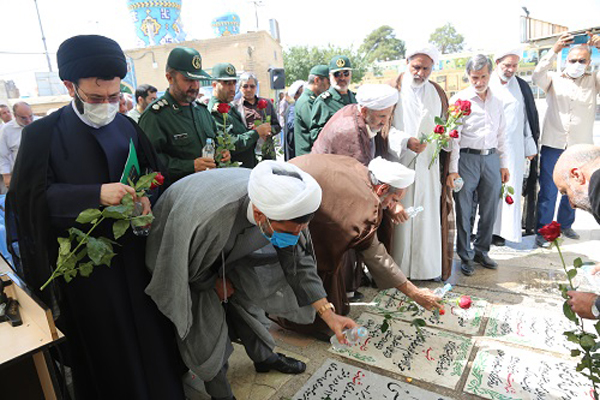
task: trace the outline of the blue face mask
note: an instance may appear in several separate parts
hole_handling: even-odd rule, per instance
[[[285,248],[287,247],[294,246],[298,243],[299,239],[299,234],[297,235],[275,231],[271,226],[269,221],[267,218],[267,223],[269,224],[269,228],[273,231],[273,234],[269,237],[260,227],[262,235],[269,240],[273,246],[281,248]]]

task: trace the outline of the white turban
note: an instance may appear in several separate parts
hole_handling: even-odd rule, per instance
[[[403,189],[409,186],[414,182],[415,176],[415,171],[399,163],[393,162],[386,160],[381,157],[377,157],[369,163],[368,168],[374,175],[377,180],[381,182],[386,183],[395,188]]]
[[[251,172],[248,184],[248,194],[253,205],[271,220],[282,221],[290,220],[313,213],[320,207],[322,196],[322,189],[314,178],[294,165],[280,161],[267,160],[259,163]]]
[[[298,80],[294,82],[293,82],[291,86],[289,88],[287,93],[289,97],[291,97],[293,99],[300,88],[305,86],[306,82],[302,80]]]
[[[523,48],[519,46],[515,47],[505,47],[498,49],[497,50],[494,54],[494,61],[497,61],[508,55],[515,55],[519,57],[520,60],[522,57],[523,52]]]
[[[357,90],[356,99],[360,106],[373,110],[382,110],[394,106],[398,101],[398,90],[386,84],[364,84]]]
[[[414,56],[418,54],[422,54],[426,55],[433,60],[434,67],[438,63],[440,56],[439,50],[434,46],[430,44],[425,45],[420,47],[416,46],[409,48],[405,56],[407,60]]]

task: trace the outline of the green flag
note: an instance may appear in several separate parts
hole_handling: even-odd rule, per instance
[[[128,184],[129,180],[135,183],[138,179],[140,175],[140,169],[138,161],[137,153],[134,145],[132,139],[130,139],[129,152],[122,176],[120,182],[124,184]]]

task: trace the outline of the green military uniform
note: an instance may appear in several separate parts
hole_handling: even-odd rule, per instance
[[[302,94],[295,104],[294,138],[295,150],[295,156],[298,156],[310,153],[313,144],[316,139],[311,137],[310,134],[313,104],[317,97],[317,95],[306,86]],[[329,67],[326,65],[317,65],[310,70],[309,76],[311,75],[328,78],[329,74]]]
[[[332,85],[327,91],[318,96],[314,102],[312,109],[310,134],[311,142],[311,146],[317,138],[320,132],[331,117],[342,108],[349,104],[357,103],[354,93],[350,90],[345,94],[340,94]],[[351,70],[351,64],[348,58],[344,56],[334,56],[330,62],[329,69],[331,73],[344,70]],[[297,153],[296,156],[301,155]]]
[[[170,178],[174,181],[186,176],[195,172],[194,160],[202,156],[202,150],[206,143],[207,138],[216,138],[216,125],[206,106],[195,101],[185,106],[181,106],[168,92],[149,105],[139,119],[139,125],[146,134],[158,154],[161,161],[167,168]],[[201,57],[195,49],[178,47],[172,50],[167,61],[168,65],[190,79],[200,80],[209,77],[201,68]]]
[[[231,160],[242,163],[241,167],[252,168],[257,165],[258,161],[255,155],[255,149],[259,136],[257,130],[248,130],[239,111],[230,103],[231,107],[228,114],[227,121],[227,128],[228,132],[232,137],[235,149],[231,150]],[[227,63],[219,63],[212,68],[213,80],[237,80],[237,76],[234,65]],[[220,102],[214,95],[208,103],[208,107],[217,126],[218,132],[223,132],[224,119],[222,114],[215,109]]]

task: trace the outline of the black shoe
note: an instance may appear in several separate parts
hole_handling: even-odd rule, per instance
[[[570,239],[578,240],[580,239],[580,235],[575,231],[571,228],[567,228],[567,229],[562,230],[562,234],[566,237]]]
[[[469,260],[470,261],[461,261],[461,270],[464,275],[469,276],[473,275],[475,271],[473,264],[473,262]]]
[[[546,239],[540,234],[536,234],[535,243],[538,247],[547,248],[550,246],[550,242],[546,241]]]
[[[306,369],[306,364],[301,361],[288,357],[281,353],[277,353],[278,358],[272,362],[266,362],[254,363],[255,368],[256,372],[261,373],[269,372],[270,370],[274,370],[278,371],[282,373],[291,374],[296,374],[303,373]]]
[[[505,246],[505,239],[500,236],[496,235],[493,235],[492,238],[492,244],[496,246]]]
[[[358,291],[354,291],[354,296],[350,298],[348,298],[348,300],[350,303],[354,303],[359,302],[364,299],[364,294]]]
[[[479,254],[475,254],[474,259],[474,261],[480,264],[484,267],[490,269],[496,269],[498,268],[498,264],[487,255]]]

